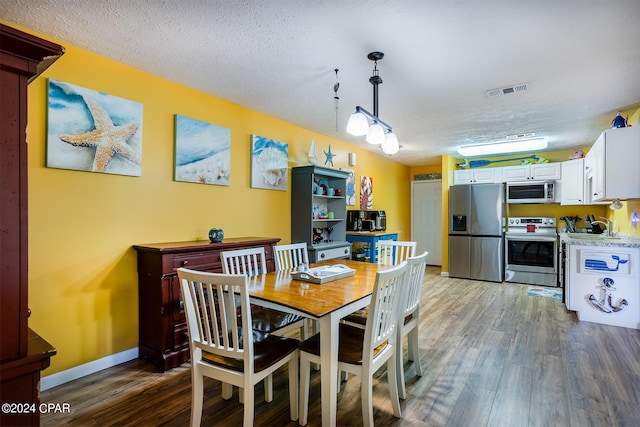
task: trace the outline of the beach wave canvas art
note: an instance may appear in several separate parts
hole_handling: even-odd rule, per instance
[[[179,181],[229,186],[230,182],[230,146],[231,140],[230,129],[180,115],[175,115],[175,142],[176,146],[175,161],[175,180]]]
[[[48,90],[47,167],[135,176],[141,176],[142,152],[142,130],[143,104],[49,78]]]

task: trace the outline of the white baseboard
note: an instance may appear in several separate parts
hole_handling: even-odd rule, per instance
[[[445,271],[441,271],[441,277],[449,277],[449,273]]]
[[[134,359],[138,358],[138,347],[137,347],[118,353],[110,355],[100,359],[63,371],[47,376],[41,378],[40,386],[40,390],[43,391],[83,377]]]

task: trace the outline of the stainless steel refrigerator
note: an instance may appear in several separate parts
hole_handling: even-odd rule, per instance
[[[502,282],[504,278],[504,243],[505,209],[504,184],[474,184],[470,185],[456,185],[449,188],[449,276],[453,277],[474,279],[488,281]]]

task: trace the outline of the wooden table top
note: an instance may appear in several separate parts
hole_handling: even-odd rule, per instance
[[[316,284],[292,279],[290,269],[279,272],[272,272],[250,278],[249,294],[252,298],[271,302],[297,310],[318,318],[323,316],[348,304],[371,295],[375,280],[375,276],[378,269],[378,264],[367,263],[343,259],[336,259],[310,265],[310,267],[325,265],[343,264],[355,270],[355,275],[323,284]]]

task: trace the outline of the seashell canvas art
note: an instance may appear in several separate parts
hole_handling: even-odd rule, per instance
[[[267,138],[255,135],[251,135],[251,187],[287,191],[288,187],[288,144],[280,142]]]

